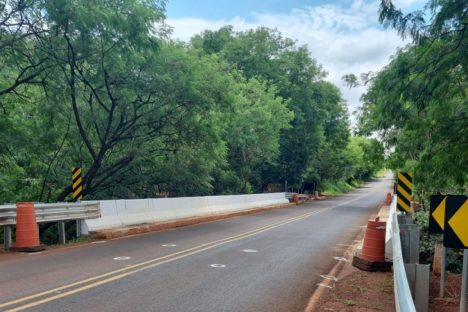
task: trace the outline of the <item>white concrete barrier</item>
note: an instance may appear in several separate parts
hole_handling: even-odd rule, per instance
[[[264,194],[238,195],[209,196],[201,197],[160,198],[152,199],[120,200],[110,200],[100,201],[102,218],[82,221],[82,234],[88,234],[93,231],[121,228],[126,226],[157,222],[170,221],[181,219],[196,217],[201,217],[242,211],[271,206],[286,204],[290,201],[286,200],[285,193],[268,193]]]
[[[84,220],[81,222],[82,228],[82,233],[86,235],[91,231],[95,231],[110,228],[118,228],[124,226],[117,212],[117,202],[121,202],[123,201],[109,200],[104,200],[100,202],[101,218]]]

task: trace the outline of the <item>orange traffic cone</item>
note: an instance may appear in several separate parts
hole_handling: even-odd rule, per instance
[[[293,201],[295,204],[296,205],[300,204],[299,203],[299,198],[298,193],[294,193],[293,196]]]
[[[354,266],[366,271],[389,271],[391,268],[390,263],[385,261],[385,244],[386,222],[379,221],[379,216],[374,220],[369,220],[367,226],[363,243],[361,254],[353,258],[353,266]]]
[[[16,251],[20,251],[31,252],[35,251],[44,250],[44,246],[40,246],[38,224],[37,226],[34,204],[31,202],[21,202],[16,204],[17,208],[16,225],[16,237],[15,246],[10,250]]]
[[[385,240],[386,226],[386,222],[379,221],[378,217],[374,220],[369,220],[367,226],[362,249],[361,258],[370,261],[385,262]]]
[[[388,205],[390,205],[392,201],[392,193],[390,192],[388,192],[386,196],[385,204]]]

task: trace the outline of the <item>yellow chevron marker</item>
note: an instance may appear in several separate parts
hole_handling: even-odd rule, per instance
[[[453,231],[466,248],[468,247],[468,199],[463,204],[452,217],[448,222]]]
[[[402,207],[404,210],[404,211],[408,212],[412,212],[412,211],[411,207],[400,198],[397,197],[397,202],[398,206]]]
[[[411,206],[412,199],[413,183],[413,173],[407,172],[399,172],[397,176],[398,177],[397,182],[397,187],[396,191],[397,195],[397,206],[398,210],[408,213],[413,213]]]
[[[75,201],[79,201],[83,199],[83,186],[82,171],[80,167],[75,167],[73,168],[72,169],[72,182],[73,180],[72,186],[72,190],[73,200]]]
[[[438,224],[442,230],[444,229],[445,211],[447,197],[445,197],[442,201],[437,207],[432,214],[432,215],[434,219]]]

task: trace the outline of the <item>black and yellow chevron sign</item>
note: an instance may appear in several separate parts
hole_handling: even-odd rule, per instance
[[[82,200],[83,198],[82,191],[83,193],[82,176],[82,172],[80,167],[74,167],[72,170],[72,178],[73,184],[72,182],[73,200],[75,201]]]
[[[430,198],[430,204],[429,227],[429,233],[440,234],[444,233],[445,219],[446,203],[447,199],[447,195],[432,195]]]
[[[446,205],[444,221],[444,236],[443,243],[445,247],[454,248],[468,249],[468,197],[461,195],[448,195],[446,199]]]
[[[413,181],[413,173],[398,172],[397,193],[397,208],[401,211],[409,213],[412,213],[411,203],[412,199]]]

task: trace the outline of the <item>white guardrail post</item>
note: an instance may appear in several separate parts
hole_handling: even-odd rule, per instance
[[[391,228],[393,256],[394,285],[395,302],[396,310],[398,312],[417,312],[412,298],[410,289],[405,269],[401,246],[399,225],[395,211],[396,201],[396,195],[393,198],[391,210],[392,214],[390,215],[392,227]]]

